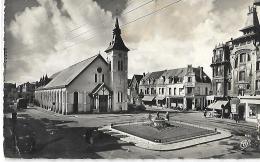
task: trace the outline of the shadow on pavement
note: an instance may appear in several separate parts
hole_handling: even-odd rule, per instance
[[[126,143],[121,143],[115,138],[100,132],[96,138],[94,144],[90,144],[89,139],[86,139],[86,134],[89,130],[98,129],[95,127],[69,127],[65,124],[76,122],[78,121],[64,120],[56,120],[44,118],[36,119],[31,117],[30,115],[21,113],[22,114],[18,114],[18,119],[14,125],[11,118],[4,118],[4,153],[5,157],[12,158],[48,158],[52,159],[61,158],[79,159],[86,158],[101,159],[102,157],[95,152],[114,150],[120,149],[124,146],[131,145]],[[15,145],[18,146],[19,150],[15,152]],[[28,143],[36,144],[33,146],[28,146],[27,147]],[[16,144],[15,144],[15,140],[14,135],[16,138]]]

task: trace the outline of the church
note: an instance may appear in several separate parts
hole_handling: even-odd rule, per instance
[[[105,51],[107,54],[107,59],[105,59],[99,54],[98,54],[71,66],[53,75],[53,79],[46,85],[35,90],[35,99],[41,107],[55,112],[67,115],[67,114],[86,113],[101,113],[110,112],[127,111],[127,98],[128,76],[128,52],[129,50],[125,45],[121,36],[121,30],[119,26],[118,19],[116,18],[115,26],[113,30],[112,39],[108,47]]]

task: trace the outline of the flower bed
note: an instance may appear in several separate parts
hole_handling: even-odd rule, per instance
[[[118,125],[112,126],[112,128],[132,135],[151,141],[161,143],[165,143],[178,141],[187,139],[196,138],[203,136],[211,135],[217,133],[212,130],[209,130],[178,123],[173,124],[175,125],[170,125],[161,129],[157,129],[156,127],[153,127],[148,124],[136,124],[122,125]]]

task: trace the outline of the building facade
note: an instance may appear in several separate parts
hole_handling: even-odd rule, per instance
[[[44,108],[49,109],[58,113],[66,114],[79,113],[92,113],[124,111],[127,110],[127,86],[128,64],[128,52],[129,50],[125,45],[121,37],[121,31],[118,23],[118,19],[116,19],[115,27],[113,31],[113,38],[105,52],[107,53],[107,61],[99,54],[71,66],[51,76],[52,79],[47,85],[36,90],[35,95],[37,101],[40,106]]]
[[[189,109],[198,110],[204,108],[206,104],[206,96],[208,95],[211,88],[211,81],[209,77],[205,74],[202,67],[195,68],[190,65],[187,66],[189,67],[176,69],[148,73],[141,81],[139,87],[139,93],[144,92],[144,96],[143,100],[144,104],[156,105],[160,107],[176,108],[177,107],[189,110]]]
[[[211,65],[213,73],[212,85],[213,95],[216,97],[228,98],[231,102],[231,110],[232,116],[237,115],[242,119],[248,120],[249,115],[248,110],[250,106],[246,106],[245,102],[255,102],[251,99],[255,98],[256,101],[260,96],[260,53],[259,49],[260,45],[260,26],[258,18],[257,13],[256,5],[260,5],[258,1],[256,1],[253,6],[250,6],[247,14],[247,18],[246,22],[244,26],[240,31],[242,32],[242,36],[233,39],[223,44],[217,45],[213,51],[212,63]],[[240,104],[232,104],[232,100],[236,100],[236,98],[240,98]],[[260,105],[256,106],[258,110]],[[249,97],[240,97],[242,96],[247,96]],[[259,103],[258,101],[253,104]],[[255,96],[253,98],[249,96]]]
[[[137,101],[138,103],[140,98],[139,95],[139,86],[141,79],[145,76],[143,75],[134,75],[130,81],[129,86],[129,102],[133,104],[136,104]]]

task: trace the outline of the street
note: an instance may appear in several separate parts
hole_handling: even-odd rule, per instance
[[[236,122],[210,118],[204,118],[201,112],[174,113],[170,114],[170,120],[175,120],[215,128],[228,130],[232,132],[233,136],[227,139],[212,142],[174,151],[155,151],[142,149],[128,143],[126,143],[108,135],[104,134],[92,145],[85,140],[85,134],[87,130],[109,124],[115,122],[131,122],[143,120],[148,113],[130,114],[81,114],[65,116],[61,115],[36,107],[32,107],[18,112],[18,117],[15,129],[17,142],[19,153],[15,153],[12,148],[12,140],[11,135],[12,133],[11,114],[5,114],[5,124],[4,128],[5,144],[5,156],[12,158],[85,158],[102,159],[129,158],[140,159],[163,158],[167,159],[176,158],[180,159],[185,158],[225,158],[233,158],[237,159],[246,158],[260,158],[260,153],[254,150],[243,151],[239,150],[239,143],[243,138],[244,133],[256,128],[252,125],[243,123],[236,124]],[[30,152],[25,152],[22,138],[28,136],[26,135],[33,136],[36,144],[34,149]]]

